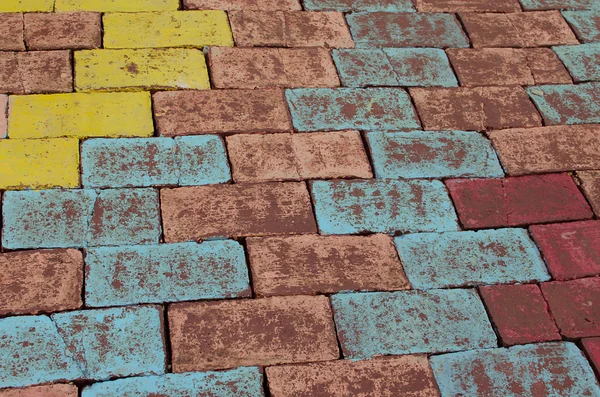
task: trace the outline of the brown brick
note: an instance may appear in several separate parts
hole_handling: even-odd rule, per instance
[[[70,55],[69,51],[37,51],[35,52],[0,52],[0,93],[11,93],[20,94],[41,93],[68,92],[72,91],[72,73]]]
[[[581,185],[588,200],[591,204],[594,211],[596,215],[600,216],[600,171],[596,170],[597,171],[581,171],[576,173],[581,182]]]
[[[173,372],[181,372],[229,368],[240,366],[265,365],[332,360],[339,358],[339,351],[334,329],[333,318],[327,297],[288,296],[261,299],[191,303],[178,303],[169,307],[169,320],[173,358]]]
[[[25,34],[25,40],[29,49],[37,50],[60,49],[87,49],[100,47],[101,43],[101,15],[98,13],[77,12],[73,13],[69,12],[63,13],[27,13],[24,18]]]
[[[523,50],[527,59],[528,67],[537,85],[546,84],[571,84],[572,82],[571,76],[554,51],[549,48],[528,48]]]
[[[25,46],[23,36],[23,14],[17,13],[0,13],[0,51],[25,51]]]
[[[416,4],[418,12],[517,12],[522,11],[517,0],[416,0]]]
[[[73,249],[56,249],[54,250],[20,251],[0,254],[0,315],[13,314],[33,314],[41,312],[53,312],[80,308],[82,304],[83,257],[80,251]]]
[[[69,384],[56,384],[54,385],[40,386],[26,387],[28,388],[9,389],[0,391],[0,397],[78,397],[78,390],[77,386]]]
[[[265,11],[288,10],[301,10],[300,3],[296,0],[183,0],[184,9],[193,9],[206,10],[210,9],[231,10],[256,10]]]

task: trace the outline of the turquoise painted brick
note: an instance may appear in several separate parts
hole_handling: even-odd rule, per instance
[[[520,0],[520,1],[525,11],[534,10],[551,10],[555,9],[568,10],[586,10],[599,9],[600,7],[596,0]]]
[[[391,63],[382,49],[349,49],[347,50],[334,50],[332,55],[343,86],[350,87],[383,86],[398,86],[398,80],[395,74]]]
[[[591,124],[600,123],[600,84],[596,83],[585,83],[575,85],[571,84],[567,85],[550,85],[530,87],[526,89],[529,95],[536,105],[542,115],[546,125],[574,124]]]
[[[568,70],[575,82],[594,81],[600,80],[600,43],[590,43],[579,45],[552,47]]]
[[[544,263],[534,243],[525,229],[501,229],[491,230],[438,233],[409,234],[395,238],[395,242],[407,276],[415,289],[427,289],[474,286],[486,284],[521,283],[544,281],[551,279]]]
[[[506,349],[502,348],[453,353],[431,357],[430,360],[442,397],[469,396],[534,397],[536,396],[555,397],[570,397],[581,396],[596,397],[600,396],[600,389],[588,362],[576,345],[570,342],[556,342],[516,346]]]
[[[138,303],[167,302],[207,299],[219,299],[251,296],[248,274],[243,246],[233,240],[214,240],[198,244],[194,242],[177,244],[143,245],[124,247],[111,247],[91,248],[86,251],[86,305],[91,306],[107,306],[126,305]]]
[[[482,303],[475,290],[456,289],[452,290],[412,291],[395,292],[338,294],[331,296],[336,326],[344,357],[352,359],[360,359],[380,355],[392,355],[422,353],[436,353],[461,350],[496,347],[497,340]]]
[[[160,376],[137,377],[93,384],[83,389],[82,397],[142,397],[165,396],[192,396],[223,397],[260,397],[264,396],[262,388],[262,375],[257,367],[241,367],[229,371],[185,373],[179,374],[168,374]]]
[[[317,88],[300,88],[286,91],[286,96],[291,112],[294,127],[300,131],[319,131],[353,129],[368,130],[392,130],[420,128],[420,124],[407,92],[399,88],[343,88],[339,89]]]
[[[325,234],[352,234],[368,232],[393,234],[399,232],[440,231],[454,231],[459,230],[455,211],[442,182],[438,181],[414,180],[374,179],[370,180],[356,180],[314,181],[311,185],[317,221],[320,231]]]
[[[583,42],[596,42],[600,41],[600,11],[562,11],[562,14],[567,21],[571,26],[575,32],[579,40]]]
[[[340,11],[344,12],[353,11],[386,12],[414,12],[415,10],[411,0],[396,0],[392,1],[388,0],[304,0],[304,5],[306,10],[315,11]]]
[[[48,316],[25,316],[0,319],[0,388],[17,387],[60,381],[65,381],[81,379],[84,375],[68,350],[55,325]]]
[[[96,380],[107,380],[113,377],[119,377],[141,375],[156,375],[165,373],[165,356],[162,326],[162,314],[160,308],[155,306],[131,306],[129,307],[77,311],[54,314],[52,318],[62,338],[84,374],[84,378]]]
[[[367,133],[367,138],[377,178],[435,178],[458,177],[503,177],[504,173],[490,141],[477,132],[457,131],[430,131],[388,132],[375,131]]]
[[[211,135],[200,135],[196,136],[188,136],[176,137],[175,140],[177,151],[177,167],[179,174],[178,185],[185,186],[215,184],[228,182],[231,178],[228,160],[224,143],[222,137]]]

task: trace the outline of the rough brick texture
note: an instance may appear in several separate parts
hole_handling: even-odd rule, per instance
[[[411,0],[337,0],[305,0],[304,3],[307,10],[320,10],[351,11],[363,11],[374,12],[378,11],[395,12],[410,12],[415,10]]]
[[[569,24],[581,42],[595,42],[600,41],[600,13],[596,11],[563,11],[562,14]]]
[[[527,91],[543,117],[545,125],[574,124],[587,124],[600,123],[600,83],[586,83],[575,85],[571,84],[565,85],[549,85],[533,87],[528,88]]]
[[[99,13],[94,13],[66,12],[64,13],[28,13],[24,14],[24,35],[25,41],[29,50],[74,49],[83,49],[96,48],[101,46],[102,39],[101,34],[101,17]]]
[[[258,10],[262,11],[291,10],[299,10],[302,8],[297,0],[183,0],[184,9],[198,9],[203,10],[210,9],[233,10]]]
[[[22,389],[11,389],[0,391],[0,397],[78,397],[78,390],[77,386],[69,384],[55,384],[57,385],[39,386],[35,386]]]
[[[73,80],[71,68],[71,61],[69,51],[36,51],[34,52],[0,52],[0,93],[24,94],[41,93],[69,92],[72,91]]]
[[[24,29],[23,14],[15,13],[0,13],[0,51],[25,51],[24,36],[23,30]]]
[[[596,81],[600,80],[600,67],[598,64],[600,61],[600,43],[589,43],[573,46],[564,46],[554,47],[553,49],[567,68],[572,76],[575,82]]]
[[[577,172],[577,176],[581,183],[585,195],[595,211],[596,215],[600,215],[600,171],[581,171]]]
[[[597,372],[600,371],[600,338],[587,338],[582,340],[582,345],[593,366]]]
[[[415,0],[418,12],[517,12],[521,10],[518,0]]]

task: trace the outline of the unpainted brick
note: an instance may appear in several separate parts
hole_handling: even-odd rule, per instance
[[[73,88],[73,78],[72,74],[70,52],[65,50],[61,51],[4,52],[0,52],[0,93],[24,94],[41,93],[71,92]]]
[[[283,10],[281,11],[301,10],[301,6],[298,0],[183,0],[184,9],[191,9],[208,10],[212,9],[233,11],[231,10],[248,10],[271,11]]]
[[[25,51],[24,34],[24,29],[23,14],[19,13],[0,13],[0,51]]]
[[[76,49],[87,49],[100,47],[102,43],[101,20],[101,15],[98,13],[84,12],[66,12],[64,13],[28,13],[24,14],[24,35],[28,50]]]
[[[34,386],[21,389],[9,389],[0,391],[0,397],[78,397],[78,387],[72,384],[54,384],[56,385],[38,386]]]
[[[581,186],[596,215],[600,215],[600,171],[580,171],[576,173],[578,178],[581,182]]]

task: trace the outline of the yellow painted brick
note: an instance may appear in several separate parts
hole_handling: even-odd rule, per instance
[[[0,0],[0,12],[49,12],[53,11],[54,0]]]
[[[9,138],[89,137],[144,137],[153,135],[153,125],[150,93],[146,92],[124,93],[76,93],[41,95],[9,96],[9,111],[8,134]]]
[[[102,49],[75,52],[75,86],[77,90],[84,91],[107,90],[171,89],[210,89],[209,77],[203,52],[197,49],[173,48],[169,49],[122,49],[110,50]]]
[[[160,11],[177,10],[179,6],[179,0],[56,0],[55,7],[55,11],[85,11],[108,12],[132,12],[155,11]]]
[[[218,10],[210,10],[208,11],[184,11],[128,14],[124,13],[107,14],[103,16],[104,38],[104,48],[146,48],[171,47],[233,46],[233,39],[226,12]]]
[[[5,139],[0,141],[0,189],[7,189],[11,190],[31,188],[38,189],[56,187],[73,188],[79,186],[79,140],[72,138],[58,138],[56,139]]]

